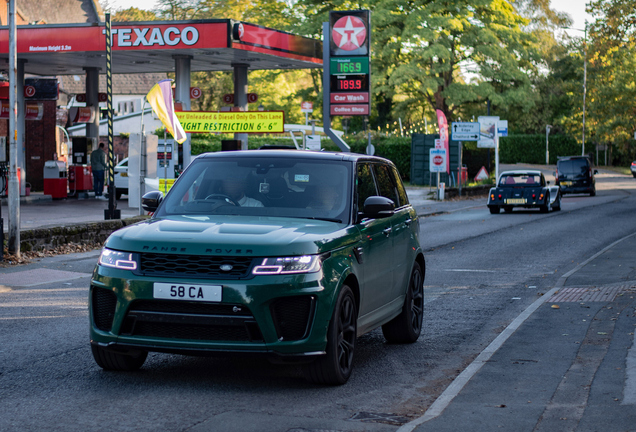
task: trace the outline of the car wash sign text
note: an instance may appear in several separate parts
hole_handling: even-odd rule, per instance
[[[183,128],[186,133],[284,133],[284,111],[273,111],[225,112],[213,112],[177,111],[176,114]]]

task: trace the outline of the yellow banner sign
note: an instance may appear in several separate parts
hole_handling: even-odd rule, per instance
[[[263,112],[259,111],[237,112],[215,112],[177,111],[176,114],[185,132],[190,133],[209,133],[213,132],[220,133],[284,133],[284,111],[271,111]]]
[[[160,177],[159,182],[159,191],[163,192],[165,194],[171,189],[175,181],[175,179],[161,179]]]

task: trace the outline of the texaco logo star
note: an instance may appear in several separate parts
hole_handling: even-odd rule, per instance
[[[366,28],[363,21],[359,18],[354,16],[348,16],[338,19],[334,25],[332,31],[332,38],[335,44],[340,48],[347,51],[352,51],[360,48],[366,40]]]

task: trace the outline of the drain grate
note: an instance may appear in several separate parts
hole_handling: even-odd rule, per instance
[[[355,414],[350,420],[353,421],[357,421],[369,423],[381,423],[400,426],[409,422],[412,419],[394,414],[364,412],[360,412]]]
[[[577,288],[564,288],[550,298],[547,302],[598,302],[613,301],[619,293],[625,289],[626,287],[622,285],[618,286],[599,287]]]

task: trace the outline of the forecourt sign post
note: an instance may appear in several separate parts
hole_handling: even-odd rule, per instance
[[[454,141],[458,141],[459,151],[458,177],[459,191],[459,196],[461,196],[462,188],[462,141],[478,141],[480,134],[480,124],[476,122],[451,122],[451,139]]]
[[[331,130],[331,115],[348,116],[368,116],[370,112],[370,38],[371,34],[370,19],[370,10],[355,10],[353,11],[330,11],[328,23],[323,23],[323,91],[323,128],[329,137],[344,151],[350,151],[349,146]]]

